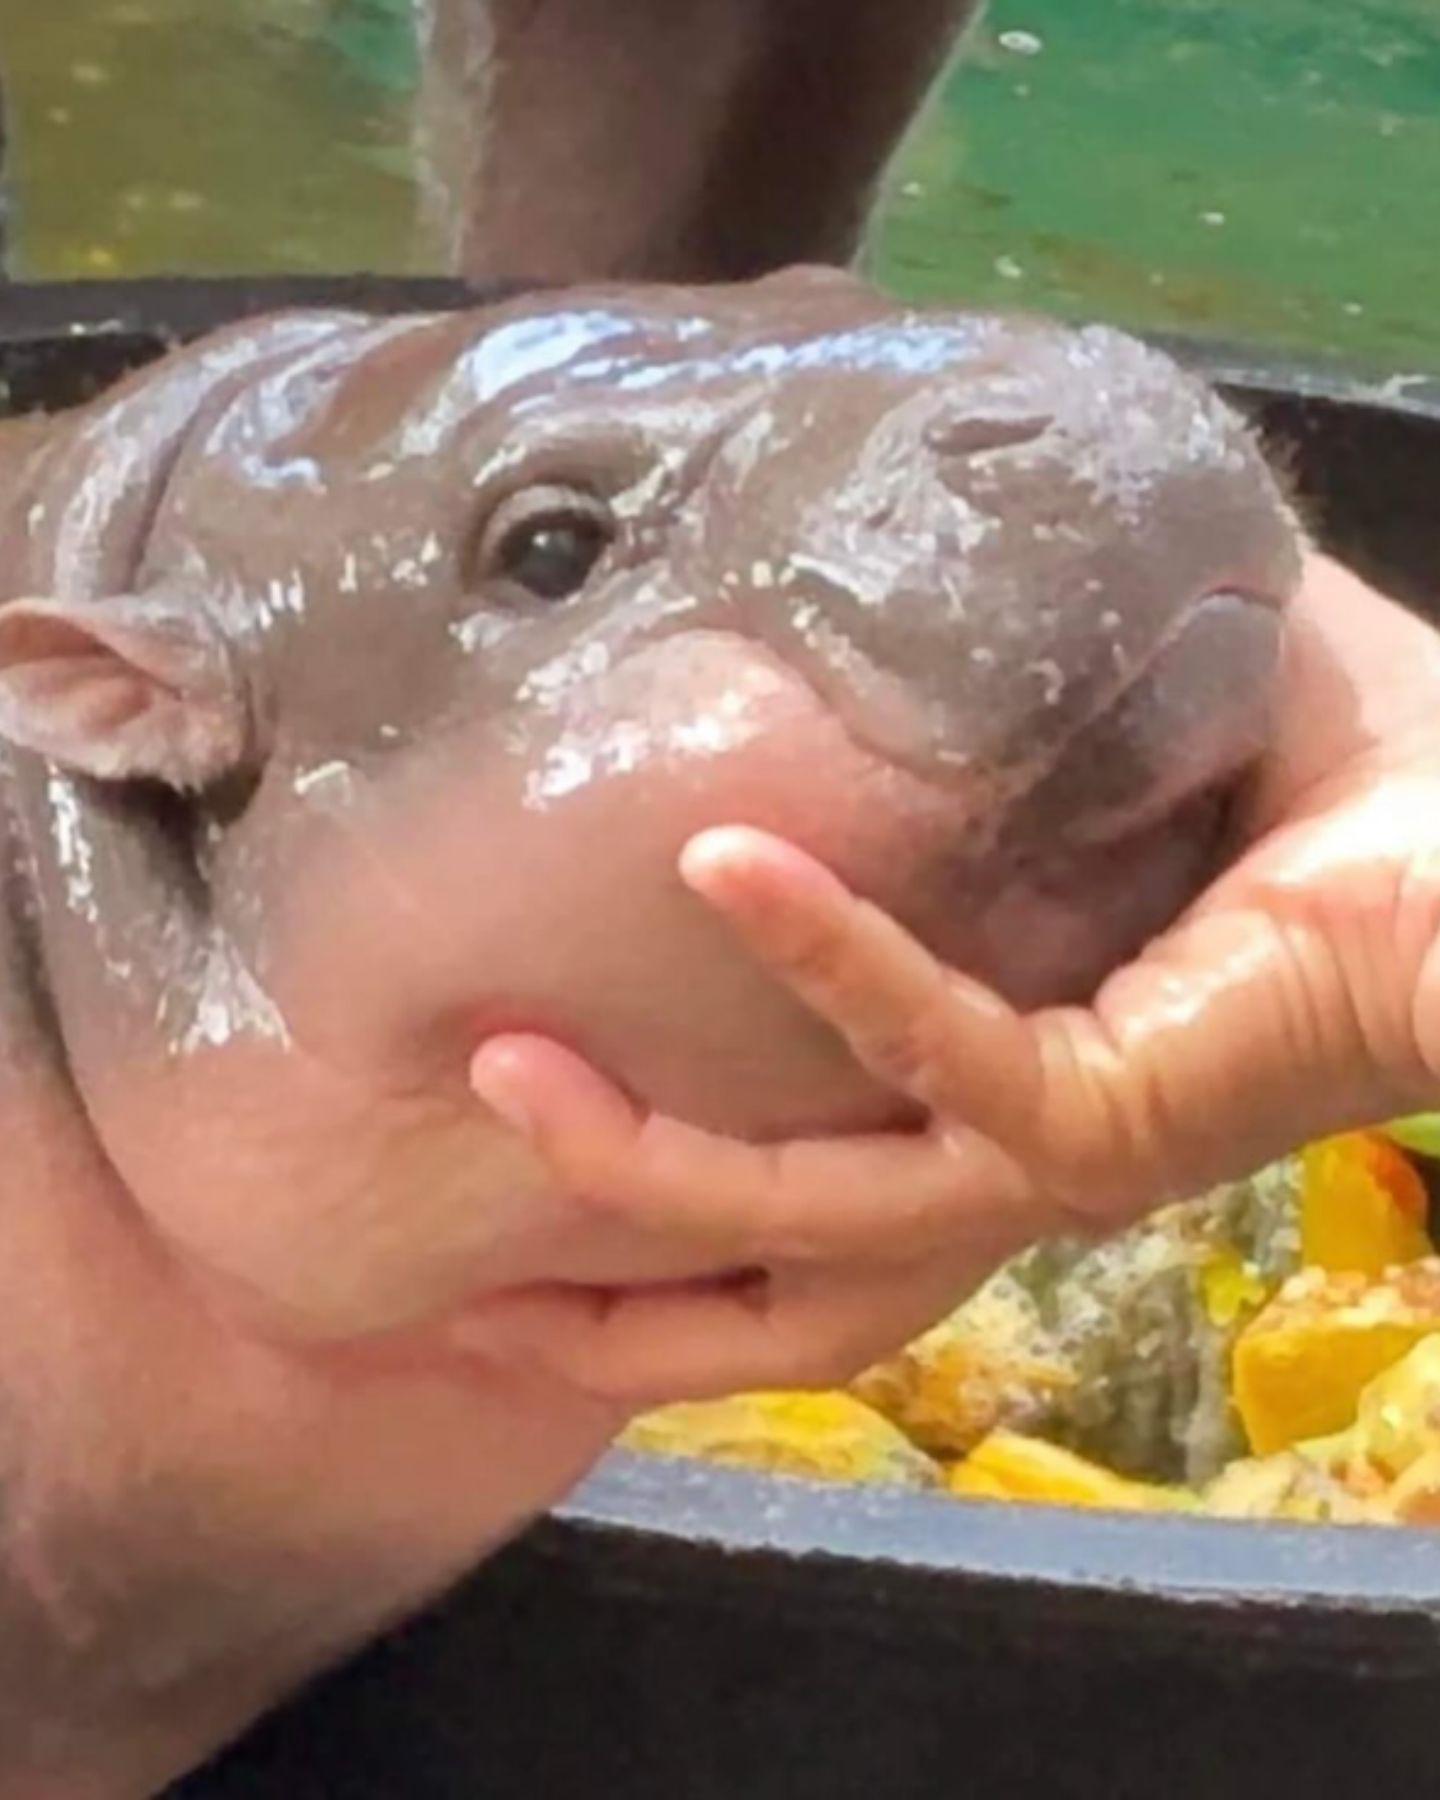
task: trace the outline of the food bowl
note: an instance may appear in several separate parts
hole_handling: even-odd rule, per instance
[[[919,1493],[813,1485],[618,1452],[568,1502],[439,1605],[320,1683],[209,1767],[174,1787],[169,1800],[937,1800],[954,1793],[996,1800],[1212,1800],[1440,1793],[1440,1534],[1358,1526],[1264,1524],[967,1504]],[[1285,462],[1321,540],[1362,572],[1419,610],[1440,613],[1440,384],[1405,376],[1370,382],[1329,366],[1263,358],[1222,344],[1166,340],[1256,417]],[[78,399],[181,338],[245,313],[319,301],[393,310],[458,305],[478,293],[451,281],[173,281],[0,288],[0,391],[18,409]]]

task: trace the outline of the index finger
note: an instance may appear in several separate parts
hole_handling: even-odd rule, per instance
[[[1374,967],[1393,917],[1382,893],[1356,917],[1320,916],[1303,895],[1261,894],[1191,915],[1103,986],[1092,1008],[1052,1008],[1023,1018],[990,991],[943,966],[902,928],[791,847],[748,830],[709,833],[687,852],[686,880],[730,922],[755,956],[846,1037],[856,1055],[878,1078],[910,1094],[947,1121],[992,1139],[1063,1212],[1117,1225],[1136,1211],[1249,1173],[1315,1134],[1377,1119],[1395,1109],[1394,1074],[1359,996],[1395,988],[1397,970]]]

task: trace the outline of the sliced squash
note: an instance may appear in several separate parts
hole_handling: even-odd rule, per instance
[[[1397,1524],[1434,1527],[1440,1524],[1440,1449],[1435,1449],[1418,1458],[1393,1484],[1386,1498],[1384,1510],[1387,1520]]]
[[[979,1443],[965,1460],[952,1466],[947,1475],[948,1490],[957,1496],[1127,1511],[1172,1511],[1191,1508],[1195,1501],[1185,1490],[1138,1482],[1121,1476],[1077,1454],[1041,1440],[998,1429]]]
[[[1405,1473],[1415,1462],[1440,1451],[1440,1333],[1425,1336],[1408,1353],[1369,1384],[1359,1400],[1354,1428],[1347,1436],[1349,1458],[1367,1463],[1391,1480]]]
[[[1402,1151],[1378,1132],[1353,1132],[1314,1142],[1301,1153],[1301,1263],[1333,1272],[1353,1271],[1377,1276],[1390,1267],[1428,1257],[1435,1250],[1427,1231],[1428,1196],[1416,1169]]]
[[[1358,1273],[1329,1273],[1311,1268],[1292,1278],[1241,1334],[1234,1347],[1233,1397],[1252,1451],[1261,1457],[1308,1439],[1329,1436],[1353,1424],[1362,1392],[1375,1377],[1398,1362],[1424,1338],[1440,1329],[1440,1260],[1432,1257],[1374,1280]]]
[[[892,1424],[856,1398],[842,1392],[748,1393],[716,1401],[679,1404],[651,1411],[634,1421],[620,1439],[626,1447],[659,1454],[693,1457],[780,1474],[844,1482],[925,1487],[941,1485],[941,1469]]]

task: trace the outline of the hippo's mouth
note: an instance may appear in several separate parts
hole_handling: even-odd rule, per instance
[[[947,960],[982,978],[1019,1006],[1084,1002],[1110,972],[1171,923],[1219,871],[1232,838],[1236,804],[1269,736],[1285,602],[1265,593],[1218,587],[1179,604],[1147,650],[1114,672],[1080,669],[1071,693],[1057,671],[1055,691],[1000,717],[940,720],[893,678],[836,680],[833,667],[819,673],[803,661],[790,669],[833,719],[860,762],[890,773],[871,780],[897,819],[892,881],[872,863],[869,893]]]
[[[957,680],[955,696],[937,703],[901,673],[882,666],[855,646],[810,637],[803,646],[785,645],[778,656],[834,717],[857,750],[931,788],[963,797],[969,814],[982,810],[992,822],[1013,817],[1043,793],[1050,824],[1074,844],[1098,845],[1150,827],[1200,794],[1224,788],[1254,759],[1266,735],[1285,599],[1240,587],[1216,587],[1174,605],[1164,627],[1141,653],[1106,659],[1103,646],[1090,646],[1073,669],[1050,645],[982,657],[994,687],[989,708],[969,681]],[[974,645],[956,657],[978,655]]]

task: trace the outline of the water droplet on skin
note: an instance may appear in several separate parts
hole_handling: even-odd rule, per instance
[[[288,1030],[278,1008],[258,983],[234,946],[218,938],[208,948],[198,982],[187,984],[187,992],[193,995],[193,1011],[182,1035],[169,1045],[172,1056],[192,1055],[205,1048],[220,1049],[241,1035],[261,1037],[288,1047],[290,1040]],[[162,998],[157,1023],[166,1024],[167,1000]]]
[[[725,691],[699,707],[680,710],[671,716],[607,719],[588,727],[574,727],[545,750],[541,765],[526,778],[525,806],[542,811],[596,781],[631,775],[663,760],[683,759],[687,761],[725,755],[764,735],[768,728],[768,701],[785,687],[785,678],[761,665],[742,672]]]
[[[318,787],[343,781],[348,782],[352,772],[350,766],[342,760],[334,760],[296,775],[291,786],[297,797],[305,797]]]
[[[1042,705],[1051,706],[1056,704],[1063,693],[1065,684],[1063,672],[1057,663],[1047,659],[1031,665],[1030,671],[1041,684],[1042,696]]]
[[[94,886],[94,855],[74,783],[58,769],[52,769],[47,777],[46,795],[50,808],[51,835],[56,859],[64,880],[66,904],[72,912],[93,924],[98,924],[99,915]]]

